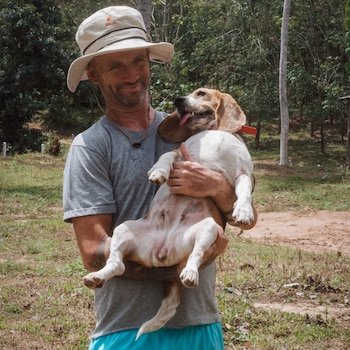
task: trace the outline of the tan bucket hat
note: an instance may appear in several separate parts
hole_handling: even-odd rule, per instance
[[[89,79],[86,73],[86,68],[89,62],[96,56],[123,51],[146,48],[149,52],[150,60],[156,60],[164,62],[168,62],[172,59],[174,52],[174,48],[172,44],[164,42],[156,43],[150,42],[141,13],[135,9],[127,6],[111,6],[98,11],[83,21],[79,27],[76,34],[76,40],[81,52],[81,56],[72,62],[68,71],[67,80],[67,86],[74,93],[80,81]]]

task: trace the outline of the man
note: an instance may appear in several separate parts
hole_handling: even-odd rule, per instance
[[[162,154],[174,148],[174,144],[169,144],[157,136],[157,126],[166,114],[155,111],[150,105],[149,91],[150,81],[149,60],[170,61],[173,55],[173,46],[168,43],[149,43],[141,14],[134,9],[122,6],[115,6],[100,10],[82,22],[77,31],[76,39],[82,55],[71,64],[67,79],[69,89],[74,92],[80,81],[88,79],[100,89],[105,101],[105,115],[90,128],[76,137],[68,154],[64,176],[64,220],[72,222],[84,265],[90,271],[98,270],[104,266],[109,254],[110,238],[114,227],[129,219],[138,219],[146,213],[156,190],[155,186],[148,181],[147,172]],[[163,281],[178,278],[177,267],[149,269],[128,261],[125,275],[109,280],[101,289],[95,290],[95,304],[97,323],[89,349],[169,349],[214,350],[223,349],[223,342],[220,318],[215,299],[215,264],[210,262],[224,250],[227,244],[226,237],[219,237],[207,255],[207,266],[202,268],[199,287],[192,289],[184,289],[181,303],[176,314],[163,329],[143,335],[138,341],[134,341],[137,330],[143,322],[153,317],[158,309],[163,296]],[[211,196],[224,213],[232,208],[234,197],[232,188],[220,173],[212,171],[195,162],[186,161],[175,163],[168,182],[173,193],[200,197]]]

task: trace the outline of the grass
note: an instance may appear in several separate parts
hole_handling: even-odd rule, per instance
[[[229,349],[345,349],[350,340],[349,324],[339,324],[337,320],[330,318],[325,320],[319,316],[307,316],[271,310],[267,311],[254,307],[254,302],[307,304],[311,301],[315,301],[315,305],[323,305],[327,308],[339,304],[344,305],[344,298],[349,292],[349,258],[338,256],[334,254],[318,254],[262,244],[257,244],[249,240],[233,237],[229,252],[221,258],[217,284],[219,305],[222,311],[227,345]],[[292,283],[298,283],[298,289],[283,287]],[[334,343],[343,344],[343,347],[335,347]]]
[[[320,152],[319,142],[315,139],[303,134],[290,139],[289,155],[292,166],[284,167],[279,166],[279,140],[277,136],[266,135],[262,140],[262,145],[259,150],[255,150],[250,146],[252,156],[254,160],[256,180],[257,184],[254,196],[260,208],[267,211],[281,211],[281,204],[284,210],[293,210],[302,211],[306,208],[317,210],[341,210],[346,211],[350,209],[350,202],[347,198],[350,188],[350,180],[345,171],[345,143],[336,140],[327,145],[325,155]]]
[[[55,157],[39,154],[27,154],[0,159],[0,273],[2,280],[0,287],[0,349],[86,349],[95,323],[92,292],[82,285],[83,269],[71,225],[62,222],[61,193],[64,156]],[[226,349],[346,349],[350,343],[349,323],[339,323],[336,319],[311,315],[300,315],[281,311],[265,310],[254,306],[256,302],[312,302],[329,307],[340,304],[349,311],[349,304],[344,301],[350,296],[349,281],[350,258],[334,254],[318,254],[254,242],[237,233],[230,233],[232,237],[229,250],[218,262],[217,295],[223,321]],[[344,145],[336,142],[328,145],[326,155],[319,154],[317,143],[310,139],[292,140],[291,147],[292,167],[284,168],[278,166],[278,141],[272,137],[262,141],[260,150],[252,152],[255,165],[257,184],[254,196],[259,210],[289,210],[302,211],[306,208],[336,210],[350,210],[348,197],[350,182],[344,171]],[[297,289],[284,288],[291,283],[298,283]]]
[[[0,347],[8,349],[82,349],[87,348],[88,336],[93,328],[94,323],[93,300],[91,291],[82,286],[81,281],[85,272],[82,266],[71,226],[62,222],[61,194],[64,157],[54,158],[46,155],[36,154],[26,154],[11,158],[1,159],[0,168],[1,183],[0,202],[0,273],[4,282],[0,285]]]

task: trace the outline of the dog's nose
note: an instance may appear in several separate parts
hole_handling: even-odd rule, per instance
[[[182,106],[183,106],[184,102],[185,104],[186,96],[181,96],[177,98],[176,98],[174,102],[175,106],[178,108]]]

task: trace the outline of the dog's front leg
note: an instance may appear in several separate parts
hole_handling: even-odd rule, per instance
[[[252,206],[252,189],[253,189],[251,177],[248,175],[243,173],[236,178],[235,185],[235,191],[237,199],[234,205],[234,208],[232,216],[237,224],[248,224],[248,225],[254,221],[254,212]]]
[[[148,172],[148,176],[149,180],[156,184],[162,184],[166,181],[168,180],[171,169],[172,171],[173,164],[176,160],[179,154],[179,150],[175,150],[170,152],[164,153]]]

